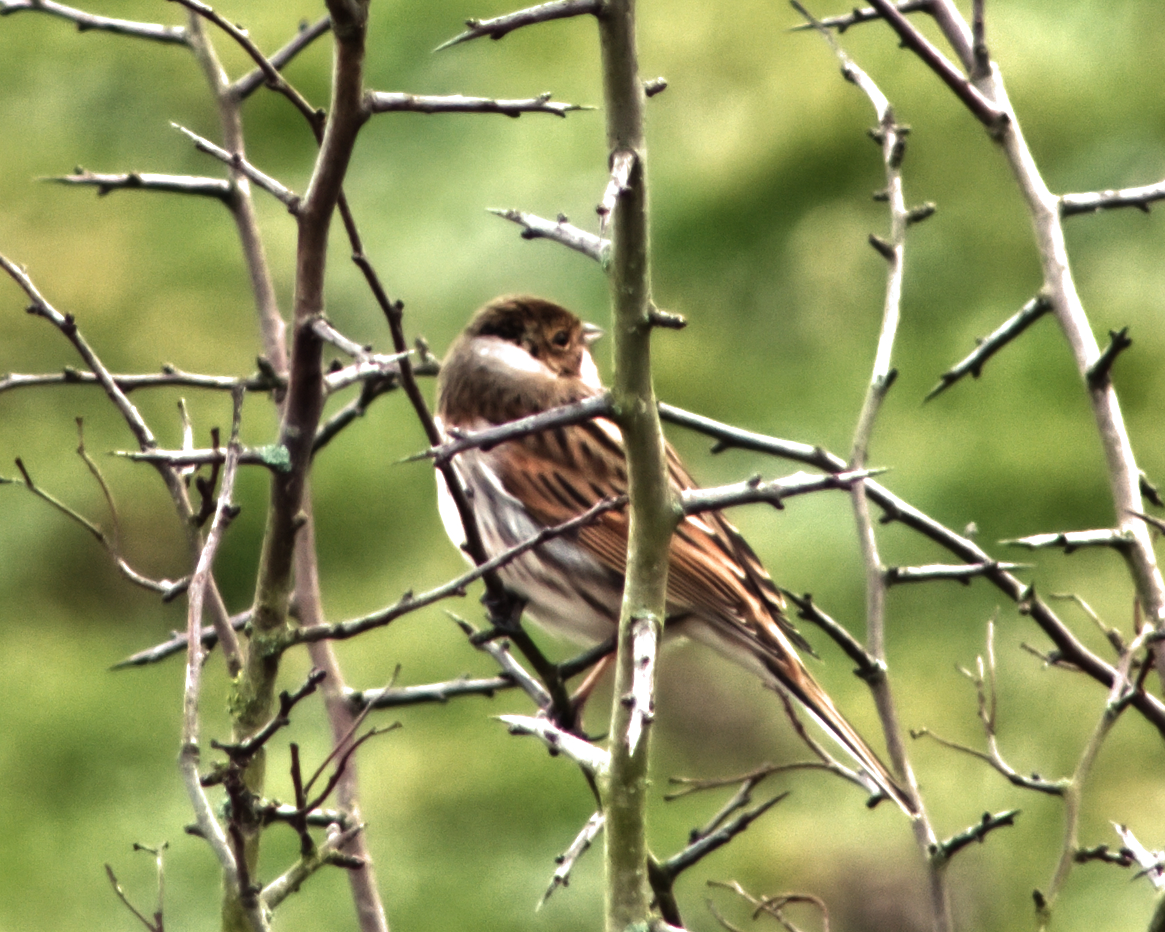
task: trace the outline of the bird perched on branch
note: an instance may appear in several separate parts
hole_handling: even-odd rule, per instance
[[[784,599],[743,537],[717,510],[683,518],[670,541],[666,631],[702,642],[759,676],[768,685],[793,696],[859,764],[870,785],[913,814],[915,804],[809,673],[795,648],[809,649],[786,617]],[[534,296],[500,296],[479,310],[452,345],[442,365],[438,385],[438,414],[444,428],[468,431],[494,426],[595,396],[604,392],[589,347],[602,333],[559,305]],[[619,428],[608,419],[597,418],[574,425],[556,427],[506,441],[487,450],[477,448],[458,453],[451,462],[472,503],[487,555],[491,557],[581,513],[606,498],[626,494],[628,486],[624,446]],[[506,586],[526,601],[525,614],[546,629],[576,642],[594,644],[609,638],[617,629],[625,573],[629,518],[624,509],[606,512],[570,536],[554,538],[503,566],[498,572]],[[438,472],[440,513],[450,540],[461,546],[466,538],[453,500]],[[666,450],[670,479],[677,491],[697,487],[669,444]]]

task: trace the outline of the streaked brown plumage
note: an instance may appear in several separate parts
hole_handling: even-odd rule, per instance
[[[911,813],[910,798],[807,671],[794,646],[808,647],[786,618],[784,599],[743,537],[718,511],[684,518],[671,541],[666,628],[708,645],[795,697],[859,764],[875,786]],[[500,297],[479,310],[451,347],[443,363],[438,388],[438,414],[443,426],[473,431],[597,395],[603,390],[588,347],[599,333],[559,305],[526,295]],[[543,431],[484,450],[469,450],[453,458],[454,467],[472,497],[483,540],[491,556],[524,540],[543,528],[565,522],[604,498],[627,492],[627,479],[621,434],[611,421],[599,418],[582,424]],[[557,538],[502,568],[502,581],[527,601],[526,612],[536,623],[577,642],[595,643],[612,635],[617,624],[625,567],[629,518],[624,511],[609,511],[571,538]],[[441,514],[451,540],[461,544],[465,535],[439,473]],[[671,479],[678,490],[697,487],[669,444],[667,454]]]

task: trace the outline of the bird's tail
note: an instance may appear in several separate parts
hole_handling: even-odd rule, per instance
[[[771,657],[766,664],[782,690],[793,696],[831,737],[854,759],[870,782],[869,790],[880,792],[891,799],[910,817],[918,815],[918,807],[913,797],[889,770],[852,725],[843,716],[829,697],[810,675],[798,658]]]

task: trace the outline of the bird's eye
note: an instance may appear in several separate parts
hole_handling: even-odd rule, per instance
[[[569,332],[565,330],[557,331],[552,338],[552,343],[556,346],[561,348],[568,345],[570,338]]]

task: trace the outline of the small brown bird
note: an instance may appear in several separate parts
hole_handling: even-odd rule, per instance
[[[751,548],[719,511],[684,517],[671,540],[666,629],[702,642],[759,676],[765,683],[792,695],[861,766],[873,790],[881,790],[911,815],[916,810],[909,796],[807,671],[793,644],[808,647],[786,617],[784,600]],[[478,311],[443,360],[438,386],[438,414],[444,428],[478,430],[591,397],[604,391],[589,348],[601,332],[558,305],[536,297],[508,296],[495,299]],[[502,443],[488,450],[475,449],[459,453],[451,462],[471,498],[485,547],[491,556],[524,541],[542,529],[565,522],[605,498],[627,493],[627,473],[621,432],[610,420],[599,418],[576,425],[559,427]],[[526,600],[526,615],[546,629],[579,643],[595,644],[611,636],[617,627],[626,563],[628,520],[626,511],[609,511],[572,536],[557,537],[514,560],[498,571],[506,586]],[[439,472],[439,508],[449,538],[459,546],[465,539],[458,514]],[[667,454],[671,480],[677,490],[697,487],[669,444]]]

